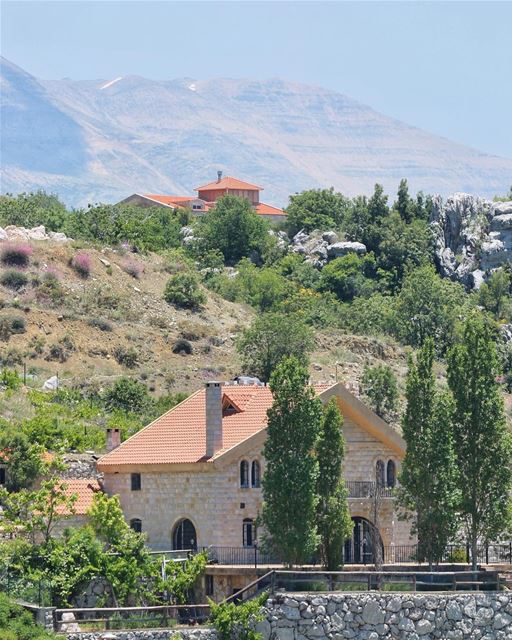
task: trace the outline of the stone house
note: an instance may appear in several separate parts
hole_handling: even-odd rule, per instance
[[[149,546],[156,550],[185,549],[204,547],[249,551],[247,563],[251,562],[250,550],[257,542],[256,520],[262,505],[261,479],[266,468],[262,450],[266,435],[267,410],[272,404],[271,390],[266,386],[226,384],[209,381],[204,387],[121,444],[118,429],[109,433],[109,452],[97,462],[98,471],[104,474],[103,486],[106,493],[119,495],[126,519],[134,529],[146,533]],[[314,388],[323,403],[335,398],[344,417],[343,429],[346,445],[344,472],[349,494],[350,511],[355,525],[352,539],[345,546],[346,563],[368,563],[373,561],[372,544],[381,544],[386,562],[405,561],[394,555],[416,542],[410,538],[409,524],[397,519],[395,499],[391,494],[406,449],[402,437],[341,384],[319,385]]]

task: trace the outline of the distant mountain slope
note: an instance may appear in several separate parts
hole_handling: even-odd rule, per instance
[[[153,81],[134,76],[117,79],[90,81],[40,81],[3,58],[1,66],[2,111],[2,191],[16,192],[40,187],[59,192],[69,204],[76,205],[98,200],[115,201],[133,192],[190,193],[194,187],[215,177],[217,169],[265,186],[264,201],[286,206],[288,194],[310,187],[334,187],[349,195],[372,192],[374,182],[381,182],[393,194],[401,177],[407,177],[413,190],[442,193],[462,191],[488,196],[507,191],[512,181],[512,160],[486,154],[428,133],[378,113],[367,106],[333,91],[279,80],[255,81],[229,79]]]

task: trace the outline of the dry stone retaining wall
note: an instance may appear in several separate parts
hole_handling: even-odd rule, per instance
[[[195,629],[155,630],[106,631],[96,632],[67,633],[67,640],[172,640],[217,640],[217,634],[215,630],[210,628]]]
[[[266,606],[267,619],[258,625],[258,629],[263,635],[263,640],[343,640],[347,639],[366,640],[512,640],[512,592],[487,594],[482,593],[460,594],[377,593],[329,594],[278,594],[269,599]]]

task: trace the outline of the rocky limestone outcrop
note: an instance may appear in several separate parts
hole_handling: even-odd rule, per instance
[[[512,202],[496,203],[465,193],[457,193],[443,201],[441,196],[434,196],[430,222],[430,226],[434,237],[435,259],[441,275],[460,282],[469,288],[478,288],[492,270],[499,267],[512,259]]]
[[[329,260],[346,255],[349,253],[355,253],[361,255],[365,254],[367,250],[365,245],[359,242],[339,241],[338,235],[333,231],[329,231],[321,232],[316,230],[309,234],[302,230],[294,236],[290,247],[291,251],[304,255],[307,261],[311,263],[314,267],[321,269]]]
[[[45,227],[42,225],[29,229],[12,225],[9,225],[4,228],[0,227],[0,241],[4,240],[19,241],[44,240],[52,240],[56,242],[68,242],[73,239],[67,237],[64,233],[51,231],[47,232]]]

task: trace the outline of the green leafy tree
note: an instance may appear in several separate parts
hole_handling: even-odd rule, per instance
[[[385,365],[378,365],[374,367],[365,367],[362,379],[362,389],[364,394],[370,402],[371,407],[379,417],[384,418],[394,413],[397,409],[398,393],[398,387],[396,377],[390,367]]]
[[[203,551],[194,555],[185,562],[174,562],[166,564],[166,577],[163,583],[163,588],[172,595],[174,601],[178,604],[186,604],[191,598],[191,591],[199,577],[204,573],[208,560],[208,555],[206,551]]]
[[[179,272],[171,276],[167,281],[164,293],[164,300],[168,303],[182,308],[197,309],[203,305],[206,301],[206,297],[200,287],[198,278],[193,272]]]
[[[126,522],[120,504],[118,496],[110,497],[103,493],[97,493],[94,497],[92,506],[89,511],[91,525],[99,539],[104,543],[104,553],[102,559],[101,574],[110,584],[112,595],[116,603],[126,603],[130,597],[136,596],[139,601],[145,603],[155,600],[154,585],[160,570],[160,563],[150,555],[149,550],[146,546],[144,536],[132,530]]]
[[[406,388],[407,407],[402,421],[402,430],[407,447],[400,478],[399,501],[404,510],[402,516],[412,520],[412,531],[417,534],[420,559],[427,559],[431,567],[434,562],[441,561],[447,545],[458,530],[457,511],[460,495],[457,488],[458,478],[453,438],[450,430],[452,409],[451,399],[448,395],[437,390],[433,371],[434,355],[434,345],[432,339],[427,339],[418,353],[416,360],[410,359]]]
[[[341,225],[351,203],[345,196],[331,189],[315,189],[304,191],[299,194],[290,196],[290,203],[286,209],[287,215],[287,225],[292,236],[302,228],[307,232],[317,229],[331,229]]]
[[[511,314],[511,302],[510,291],[512,282],[511,281],[511,273],[501,268],[493,272],[485,284],[484,282],[478,291],[479,303],[487,310],[492,313],[497,320],[509,318]]]
[[[414,216],[415,203],[409,195],[408,184],[407,179],[402,179],[400,182],[397,194],[397,200],[394,205],[394,208],[406,223],[410,223]]]
[[[323,409],[323,417],[320,433],[316,447],[316,451],[319,468],[317,487],[318,498],[317,517],[318,530],[320,537],[320,548],[322,561],[326,569],[330,571],[338,570],[343,563],[344,542],[351,536],[353,525],[350,515],[347,498],[348,495],[342,473],[342,468],[345,451],[345,444],[342,432],[343,420],[335,399],[331,399]]]
[[[327,263],[322,270],[318,287],[322,291],[330,291],[336,294],[341,301],[351,301],[354,297],[363,296],[367,297],[373,292],[375,285],[371,278],[374,274],[375,263],[373,253],[362,257],[350,252],[349,254],[339,257]]]
[[[442,354],[453,341],[457,318],[463,311],[464,306],[469,300],[461,285],[440,278],[432,266],[422,266],[409,273],[405,278],[396,302],[394,334],[405,343],[415,347],[422,346],[427,338],[432,337],[435,343],[437,353]]]
[[[292,357],[284,360],[277,366],[270,380],[270,386],[273,396],[273,405],[268,411],[267,436],[263,451],[267,464],[263,480],[263,508],[261,518],[264,528],[264,544],[278,552],[288,566],[305,563],[318,546],[319,540],[316,523],[318,464],[314,450],[321,427],[322,417],[322,404],[308,383],[308,370],[298,359]]]
[[[116,381],[114,385],[105,392],[104,396],[104,400],[107,406],[112,409],[120,409],[127,412],[142,413],[150,409],[152,403],[152,399],[145,385],[137,381],[126,377],[122,377]]]
[[[256,376],[265,382],[269,381],[273,372],[281,361],[290,356],[294,356],[303,362],[307,362],[308,354],[313,347],[313,331],[302,321],[298,315],[291,315],[275,312],[269,312],[256,317],[248,328],[241,335],[237,342],[237,349],[242,359],[242,365],[244,373]]]
[[[42,472],[43,466],[42,460],[43,448],[32,441],[23,433],[10,431],[5,431],[0,436],[0,447],[1,457],[6,463],[7,470],[5,488],[11,492],[16,492],[22,489],[31,487],[38,476]]]
[[[476,570],[478,541],[488,542],[500,536],[510,524],[510,498],[512,490],[512,438],[506,422],[503,403],[497,378],[499,371],[496,351],[490,327],[477,314],[472,314],[465,323],[461,342],[455,345],[448,354],[448,382],[454,398],[453,431],[458,466],[460,474],[461,512],[471,550],[472,565]]]
[[[0,502],[2,506],[2,527],[5,532],[25,537],[33,543],[40,538],[45,545],[50,541],[60,513],[63,509],[67,513],[73,514],[76,496],[67,494],[67,483],[60,478],[54,476],[40,483],[40,487],[34,490],[22,489],[14,493],[10,493],[4,488],[0,488]]]
[[[393,293],[399,288],[407,271],[432,261],[432,238],[430,230],[426,222],[422,220],[414,220],[409,224],[403,221],[396,212],[392,212],[381,224],[381,235],[376,262],[377,270],[380,282]]]
[[[244,198],[227,195],[218,200],[213,210],[198,221],[198,235],[201,239],[198,244],[197,250],[200,252],[216,250],[223,254],[225,262],[232,265],[236,263],[244,257],[249,257],[253,251],[261,255],[269,241],[268,227],[266,222],[256,214],[248,200]]]

